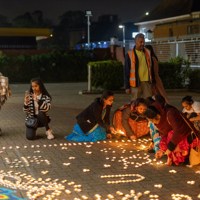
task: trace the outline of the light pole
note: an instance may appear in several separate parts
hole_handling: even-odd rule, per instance
[[[125,25],[119,25],[119,28],[123,30],[123,47],[125,47]]]
[[[87,35],[88,37],[87,36],[88,49],[90,49],[90,24],[91,26],[90,21],[90,17],[92,17],[92,11],[88,10],[87,9],[85,17],[86,15],[87,18],[87,29],[88,27]]]

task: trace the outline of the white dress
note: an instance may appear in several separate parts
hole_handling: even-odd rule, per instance
[[[186,110],[184,107],[182,112],[185,113],[191,113],[196,112],[194,113],[200,114],[200,102],[194,101],[195,102],[191,105],[191,109],[190,110]]]
[[[191,105],[191,109],[190,110],[186,110],[185,108],[181,111],[184,113],[188,113],[187,116],[188,118],[192,117],[189,115],[192,113],[197,113],[195,114],[200,115],[200,102],[194,101],[195,102]],[[200,131],[200,120],[197,120],[193,122],[196,129]]]

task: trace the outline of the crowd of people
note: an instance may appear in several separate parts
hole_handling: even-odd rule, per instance
[[[77,121],[73,128],[72,132],[64,138],[69,141],[82,142],[94,142],[113,138],[119,133],[131,140],[136,140],[141,137],[145,136],[150,136],[152,140],[149,151],[155,153],[155,157],[158,159],[165,155],[167,156],[167,164],[170,165],[174,164],[177,165],[188,162],[190,148],[200,145],[198,138],[200,139],[200,102],[194,101],[191,96],[185,96],[180,103],[184,110],[179,110],[175,107],[171,105],[168,97],[158,73],[159,72],[158,59],[151,45],[145,45],[144,35],[140,33],[135,37],[135,46],[132,50],[128,51],[125,57],[124,78],[125,92],[131,96],[130,102],[121,106],[111,114],[111,110],[114,99],[114,92],[107,90],[103,91],[102,95],[94,100],[90,105],[86,105],[85,109],[76,116]],[[51,102],[52,98],[45,86],[40,78],[33,78],[30,83],[30,88],[25,92],[23,109],[26,115],[25,122],[27,140],[33,140],[37,138],[37,129],[41,127],[45,128],[47,139],[54,139],[54,135],[52,130],[49,126],[51,119],[47,112],[51,109]],[[1,94],[4,98],[0,105],[2,105],[10,94],[8,83],[4,85],[4,91],[1,87]],[[1,84],[6,82],[5,78]]]

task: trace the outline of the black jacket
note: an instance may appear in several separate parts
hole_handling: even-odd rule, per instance
[[[77,122],[84,133],[86,133],[92,129],[96,124],[98,124],[103,127],[107,130],[110,124],[110,114],[111,106],[107,106],[106,109],[106,113],[103,119],[102,121],[102,119],[103,103],[100,98],[96,98],[93,103],[92,103],[85,109],[76,117],[77,121]]]

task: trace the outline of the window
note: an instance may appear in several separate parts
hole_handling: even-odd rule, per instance
[[[200,25],[191,25],[187,27],[187,33],[190,34],[196,34],[200,33],[199,29],[200,31],[199,26]]]
[[[169,28],[169,37],[173,37],[173,29],[171,28]]]

